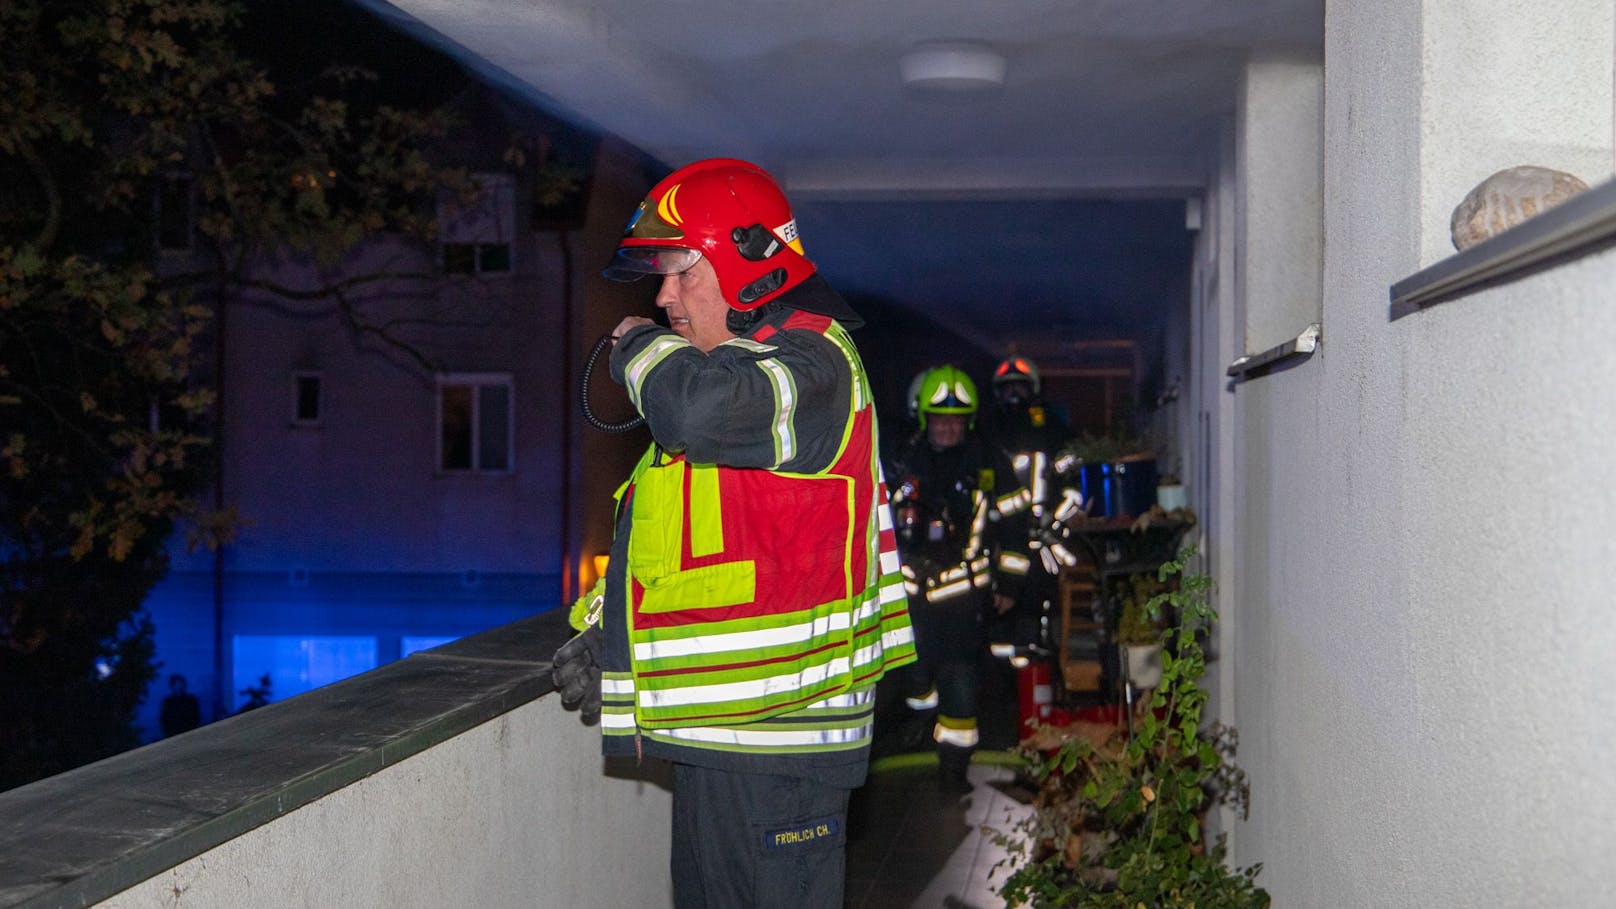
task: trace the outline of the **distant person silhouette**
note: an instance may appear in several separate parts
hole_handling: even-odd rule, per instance
[[[201,726],[201,719],[199,702],[196,696],[188,692],[186,676],[176,673],[169,676],[170,693],[165,697],[161,705],[160,725],[164,736],[168,738]]]

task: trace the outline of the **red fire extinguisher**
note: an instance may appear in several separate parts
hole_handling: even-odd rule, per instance
[[[1036,725],[1050,723],[1053,699],[1052,670],[1048,660],[1034,654],[1017,670],[1019,737],[1024,740],[1031,736]]]

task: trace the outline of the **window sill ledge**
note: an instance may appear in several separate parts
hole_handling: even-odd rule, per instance
[[[1598,186],[1478,244],[1423,269],[1390,286],[1390,321],[1474,291],[1510,281],[1568,262],[1616,242],[1616,179]]]
[[[1280,364],[1308,357],[1316,351],[1321,340],[1322,328],[1321,323],[1312,323],[1295,338],[1260,353],[1240,357],[1228,366],[1225,374],[1238,380],[1250,378],[1266,373]]]

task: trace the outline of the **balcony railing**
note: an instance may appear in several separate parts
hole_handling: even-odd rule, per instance
[[[547,660],[568,632],[558,610],[415,655],[356,677],[0,795],[0,908],[64,907],[412,907],[671,906],[666,874],[670,802],[666,783],[646,769],[602,761],[598,730],[585,728],[553,698]]]

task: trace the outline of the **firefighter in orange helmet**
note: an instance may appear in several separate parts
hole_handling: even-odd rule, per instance
[[[993,630],[994,645],[1020,654],[1029,649],[1046,654],[1054,650],[1054,604],[1057,598],[1059,574],[1077,561],[1056,520],[1062,508],[1071,509],[1067,478],[1062,469],[1062,451],[1072,439],[1065,421],[1043,400],[1041,375],[1036,363],[1026,357],[1013,355],[996,365],[992,378],[994,402],[990,433],[993,441],[1009,457],[1017,478],[1029,494],[1028,547],[1034,562],[1016,605]]]

